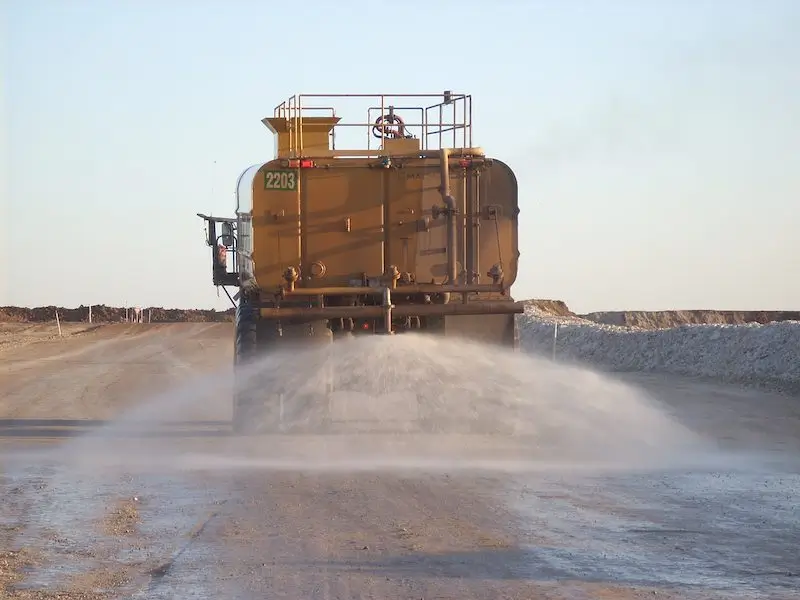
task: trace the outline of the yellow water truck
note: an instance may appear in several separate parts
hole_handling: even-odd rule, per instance
[[[510,291],[518,272],[518,194],[516,177],[510,167],[472,144],[472,96],[447,91],[435,94],[300,94],[280,103],[262,123],[275,135],[275,158],[246,170],[238,179],[236,217],[199,216],[207,222],[214,285],[223,287],[236,307],[235,332],[235,364],[240,365],[287,342],[330,343],[344,336],[416,332],[454,336],[515,348],[518,343],[515,315],[524,312],[523,304],[512,299]],[[234,401],[234,428],[242,431],[250,419],[244,407],[258,402],[245,393]]]

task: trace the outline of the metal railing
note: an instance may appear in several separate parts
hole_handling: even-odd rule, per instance
[[[289,152],[296,156],[303,156],[303,119],[312,116],[337,117],[336,108],[330,104],[336,104],[337,99],[361,99],[366,106],[361,109],[366,112],[367,122],[351,122],[343,119],[333,126],[331,132],[331,149],[336,151],[336,130],[344,128],[364,129],[366,133],[368,151],[379,150],[373,147],[374,140],[379,140],[382,147],[386,139],[401,137],[413,137],[420,140],[420,150],[434,150],[448,146],[452,148],[473,148],[472,119],[472,95],[446,92],[435,94],[296,94],[274,107],[273,117],[289,120]],[[407,122],[403,115],[413,115],[411,122]],[[419,135],[407,134],[409,130],[415,131]],[[440,101],[429,104],[433,98]]]

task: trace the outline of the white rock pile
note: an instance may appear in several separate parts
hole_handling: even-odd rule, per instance
[[[800,394],[800,322],[794,321],[741,325],[687,325],[669,329],[649,330],[602,325],[577,317],[553,316],[529,306],[525,314],[519,316],[521,346],[525,351],[552,356],[561,361],[587,363],[597,367],[614,371],[639,371],[660,372],[777,389]],[[553,332],[558,325],[557,338]]]

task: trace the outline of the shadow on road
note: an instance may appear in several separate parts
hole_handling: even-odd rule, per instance
[[[341,561],[305,561],[291,565],[298,568],[330,571],[331,570],[379,574],[389,577],[418,577],[422,576],[464,578],[469,579],[541,579],[541,573],[534,573],[532,567],[534,559],[530,550],[518,548],[494,548],[482,550],[444,553],[440,554],[423,553],[391,556],[369,560],[346,559]],[[557,579],[561,574],[555,570],[551,575]]]
[[[212,421],[190,420],[170,421],[140,420],[124,422],[90,419],[49,419],[21,418],[19,419],[0,419],[0,438],[62,438],[77,437],[92,433],[105,434],[113,438],[183,438],[226,437],[230,435],[228,421]]]
[[[601,574],[588,572],[578,577],[570,570],[565,570],[546,558],[548,549],[526,548],[489,548],[481,550],[443,553],[417,553],[384,557],[371,560],[309,561],[291,565],[297,568],[308,568],[322,570],[330,574],[337,571],[348,573],[370,573],[387,577],[415,578],[424,577],[517,581],[535,581],[541,583],[584,583],[604,584],[623,583],[611,577],[605,577]],[[633,578],[625,585],[660,585],[653,581],[637,581]]]
[[[721,565],[720,573],[710,573],[711,578],[718,577],[715,581],[702,581],[704,574],[699,574],[697,581],[687,581],[692,575],[681,577],[680,559],[668,560],[666,571],[660,570],[664,565],[654,564],[639,570],[634,569],[626,573],[606,564],[610,558],[603,554],[573,552],[568,549],[532,547],[527,548],[501,548],[445,553],[416,553],[383,557],[372,560],[345,559],[341,561],[300,561],[289,564],[292,568],[318,570],[329,576],[338,574],[369,573],[390,578],[414,579],[422,577],[516,581],[534,581],[538,583],[571,584],[587,584],[635,586],[647,587],[656,595],[654,588],[690,589],[699,585],[719,585],[721,589],[733,589],[740,585],[736,580],[742,571],[726,572],[726,565]],[[797,573],[777,569],[773,571],[753,572],[747,575],[755,588],[770,591],[795,590]],[[576,564],[570,561],[571,556],[577,559]]]

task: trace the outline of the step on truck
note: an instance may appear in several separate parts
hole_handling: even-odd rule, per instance
[[[215,217],[197,213],[207,223],[207,243],[211,247],[213,284],[223,288],[235,306],[234,367],[236,373],[266,353],[285,350],[288,344],[336,344],[337,340],[368,335],[399,335],[409,332],[453,336],[514,348],[519,344],[515,315],[524,312],[523,304],[513,300],[509,292],[518,272],[518,194],[516,177],[508,165],[473,145],[471,96],[447,91],[433,94],[304,94],[292,96],[261,121],[274,135],[276,158],[243,171],[237,183],[235,217]],[[254,429],[274,392],[236,384],[233,396],[233,429],[241,434]]]

